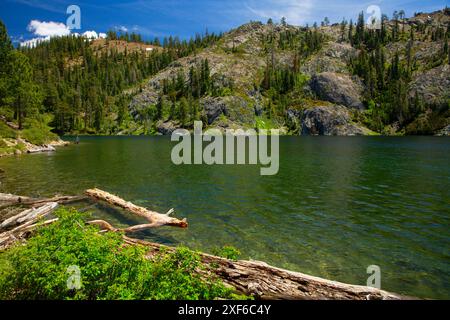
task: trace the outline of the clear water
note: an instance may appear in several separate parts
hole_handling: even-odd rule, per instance
[[[368,265],[380,265],[382,289],[425,298],[450,298],[450,139],[434,137],[282,137],[280,143],[280,170],[277,176],[259,176],[259,166],[175,166],[170,162],[171,141],[165,137],[87,137],[81,139],[81,144],[62,148],[55,153],[28,155],[0,159],[0,166],[5,172],[1,177],[0,191],[33,196],[49,196],[55,194],[81,194],[86,188],[99,187],[140,205],[163,212],[173,207],[178,217],[187,217],[190,224],[186,230],[167,227],[139,233],[138,237],[171,245],[184,244],[196,249],[208,251],[226,244],[235,246],[243,252],[242,257],[265,261],[274,265],[322,277],[354,284],[366,284]],[[107,219],[117,226],[134,224],[143,221],[124,212],[93,203],[84,203],[77,206],[94,212],[94,216]]]

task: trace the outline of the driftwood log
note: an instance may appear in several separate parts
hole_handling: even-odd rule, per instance
[[[275,299],[303,300],[307,299],[360,300],[388,300],[411,299],[411,298],[370,287],[353,285],[328,280],[271,266],[266,263],[258,261],[247,261],[243,260],[235,261],[203,253],[198,253],[205,267],[197,271],[206,277],[213,275],[240,293],[251,295],[264,300]],[[87,223],[98,225],[103,232],[131,232],[157,226],[169,225],[181,227],[188,227],[185,219],[181,220],[171,218],[166,214],[162,214],[139,207],[118,197],[98,189],[86,190],[86,194],[95,199],[105,201],[109,204],[120,207],[130,212],[147,219],[151,223],[123,229],[114,228],[110,223],[102,220],[95,220]],[[0,249],[7,248],[17,241],[25,238],[37,227],[53,223],[58,219],[39,221],[50,213],[57,207],[58,203],[50,202],[38,208],[26,210],[2,222],[7,227],[16,226],[12,229],[0,234]],[[124,240],[127,245],[140,245],[148,249],[147,258],[151,259],[163,251],[170,252],[177,249],[158,244],[136,239],[123,235]],[[19,220],[23,222],[17,226]],[[174,211],[169,209],[169,213]]]
[[[40,221],[54,211],[58,207],[58,203],[54,202],[50,202],[35,208],[28,209],[3,221],[0,225],[0,250],[8,248],[18,241],[24,240],[33,229],[46,224],[52,223],[58,219],[54,219],[45,221]]]
[[[10,194],[0,193],[0,209],[3,208],[15,205],[33,206],[34,207],[46,204],[50,202],[56,202],[60,204],[66,204],[78,201],[85,199],[85,196],[57,196],[50,198],[33,198],[21,196]]]
[[[98,189],[90,189],[85,191],[85,194],[94,199],[104,201],[110,205],[118,207],[123,209],[131,213],[144,218],[150,222],[147,224],[133,226],[126,229],[123,231],[130,232],[134,232],[139,231],[145,229],[163,226],[165,225],[178,227],[182,228],[186,228],[188,225],[186,218],[181,220],[170,216],[174,211],[174,209],[170,209],[167,213],[163,214],[153,211],[147,209],[136,205],[130,202],[124,200],[117,196],[111,194],[105,191]],[[109,225],[111,228],[113,226]]]
[[[16,208],[12,211],[13,215],[8,216],[11,212],[2,215],[3,218],[0,223],[0,251],[8,248],[18,241],[25,240],[33,230],[40,226],[54,222],[56,219],[45,221],[41,221],[54,211],[58,206],[60,204],[66,204],[82,200],[86,198],[85,196],[57,196],[50,198],[34,198],[21,196],[10,194],[0,193],[0,209],[11,208]],[[22,210],[17,214],[13,213],[19,210]]]
[[[323,300],[327,299],[340,300],[389,300],[412,299],[407,297],[370,287],[364,286],[352,285],[320,278],[271,266],[264,262],[256,261],[247,261],[243,260],[235,261],[203,253],[200,253],[200,257],[207,269],[198,271],[206,275],[214,274],[227,285],[235,289],[241,293],[254,296],[259,299],[266,300]],[[134,239],[124,236],[125,243],[132,245],[142,245],[149,249],[148,258],[152,258],[156,255],[164,248],[164,252],[169,252],[177,249],[168,247],[155,243]]]

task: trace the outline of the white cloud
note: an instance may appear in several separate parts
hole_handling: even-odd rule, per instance
[[[286,18],[288,23],[293,24],[299,25],[305,23],[310,16],[313,5],[313,0],[265,0],[253,1],[253,0],[246,3],[247,9],[254,15],[260,18],[264,18],[266,19],[270,18],[277,19]]]
[[[40,37],[44,37],[63,36],[70,34],[70,29],[63,23],[50,21],[48,22],[42,22],[38,20],[33,20],[28,24],[27,30]]]
[[[53,37],[72,35],[77,37],[80,36],[90,39],[106,38],[107,35],[104,33],[98,33],[95,31],[86,31],[82,34],[76,33],[71,33],[70,29],[63,23],[50,21],[48,22],[42,22],[38,20],[31,20],[28,26],[27,30],[33,33],[36,37],[32,39],[20,42],[20,46],[27,47],[34,47],[42,42],[49,41]]]
[[[128,28],[122,25],[123,26],[117,26],[114,28],[118,31],[123,32],[128,32]]]

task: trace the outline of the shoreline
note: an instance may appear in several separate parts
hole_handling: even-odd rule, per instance
[[[36,145],[29,142],[21,138],[16,139],[8,138],[0,138],[5,144],[6,148],[2,151],[0,151],[0,158],[8,156],[37,153],[48,152],[52,152],[56,151],[56,148],[70,145],[73,142],[62,140],[64,139],[59,138],[46,144],[40,145]]]
[[[212,274],[229,287],[233,288],[237,293],[253,297],[259,300],[300,300],[309,299],[356,300],[415,300],[419,298],[387,291],[368,286],[351,284],[327,279],[270,265],[263,261],[251,260],[243,260],[196,251],[205,270],[197,270],[199,276],[206,279]],[[156,228],[164,225],[183,228],[188,227],[187,220],[179,220],[168,215],[173,213],[173,208],[165,214],[154,212],[99,189],[85,190],[84,196],[57,196],[46,199],[36,199],[17,195],[0,193],[0,202],[3,208],[13,207],[19,204],[31,207],[31,209],[23,208],[19,214],[9,215],[0,224],[0,252],[6,251],[19,242],[26,243],[35,229],[48,225],[53,225],[58,222],[58,218],[49,220],[49,216],[61,205],[85,199],[103,203],[113,208],[121,208],[134,215],[144,217],[153,223],[150,224],[130,226],[125,229],[115,228],[109,222],[102,220],[85,221],[85,225],[97,225],[99,235],[106,232],[122,234],[123,246],[129,246],[145,248],[144,257],[150,260],[163,252],[175,252],[176,248],[135,238],[131,238],[127,234],[150,228]]]

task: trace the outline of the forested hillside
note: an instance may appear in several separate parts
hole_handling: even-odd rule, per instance
[[[1,43],[1,93],[0,97],[1,113],[8,121],[16,122],[19,129],[36,126],[37,121],[43,126],[49,124],[56,133],[86,133],[115,134],[120,127],[130,125],[128,106],[130,97],[123,93],[124,89],[139,85],[143,80],[168,66],[171,62],[209,46],[221,37],[213,34],[201,36],[199,35],[189,41],[182,41],[172,37],[165,39],[161,48],[158,40],[151,44],[142,43],[140,35],[119,36],[110,32],[106,40],[91,41],[83,37],[73,36],[53,38],[49,41],[40,43],[37,47],[13,49],[4,25],[0,23]],[[144,50],[149,47],[153,50]]]
[[[394,13],[392,19],[383,16],[380,30],[368,28],[362,13],[356,23],[346,20],[330,26],[327,18],[319,25],[297,27],[289,25],[284,19],[278,25],[271,20],[266,23],[252,22],[222,35],[207,34],[183,41],[175,37],[144,43],[140,35],[120,35],[110,31],[106,40],[91,41],[77,36],[53,38],[32,48],[13,49],[4,24],[0,23],[0,105],[2,136],[8,137],[32,130],[28,136],[39,135],[44,142],[50,129],[57,134],[168,134],[178,127],[192,128],[193,120],[203,120],[206,126],[254,128],[282,128],[284,133],[300,134],[350,135],[369,134],[436,134],[449,125],[450,72],[448,40],[450,35],[450,10],[446,9],[430,14],[417,14],[408,20],[402,11]],[[17,126],[18,132],[11,133],[11,124]]]
[[[192,127],[192,121],[198,117],[196,110],[200,110],[200,118],[209,125],[224,127],[264,128],[275,127],[282,128],[284,133],[337,135],[398,134],[448,134],[449,116],[450,81],[449,51],[448,46],[450,14],[448,9],[429,14],[419,13],[407,20],[402,11],[394,12],[392,19],[383,16],[380,29],[369,28],[362,13],[355,22],[344,20],[340,24],[329,25],[328,19],[312,26],[298,27],[290,26],[283,20],[280,24],[252,22],[227,33],[218,41],[198,54],[180,59],[150,79],[132,99],[130,109],[136,120],[150,122],[159,133],[167,134],[179,127]],[[192,69],[202,64],[204,60],[208,61],[210,84],[214,89],[204,91],[199,95],[182,90],[181,83],[192,84]],[[186,120],[185,97],[192,111],[191,117]],[[152,110],[155,106],[167,111],[152,113],[149,117],[145,110]],[[168,82],[173,82],[171,94],[163,84]]]

